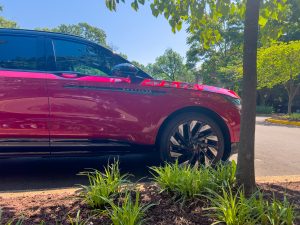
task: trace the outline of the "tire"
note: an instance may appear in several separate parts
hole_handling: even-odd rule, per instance
[[[189,112],[175,116],[164,128],[157,142],[161,160],[164,162],[173,163],[178,161],[178,164],[203,165],[214,165],[221,160],[224,153],[224,136],[218,124],[209,117],[203,114],[195,112]]]

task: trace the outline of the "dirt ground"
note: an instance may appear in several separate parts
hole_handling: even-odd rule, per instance
[[[0,199],[0,208],[2,208],[2,223],[4,224],[12,219],[23,218],[23,225],[39,224],[43,220],[47,225],[56,224],[69,224],[69,216],[74,218],[80,209],[82,218],[86,219],[93,215],[91,211],[82,201],[78,196],[78,192],[70,191],[53,191],[55,192],[40,193],[25,195],[20,194],[8,195],[3,195]],[[159,194],[158,187],[150,183],[142,184],[141,193],[143,203],[155,203],[156,205],[150,208],[146,216],[147,219],[146,224],[170,225],[172,224],[181,225],[212,224],[212,220],[204,216],[203,207],[203,202],[189,203],[183,206],[175,202],[166,193]],[[300,182],[290,182],[288,183],[269,183],[259,184],[259,187],[268,195],[272,196],[273,191],[278,199],[283,199],[284,194],[294,204],[299,215],[300,211]],[[99,224],[105,225],[111,223],[107,216],[102,215],[95,218],[91,218],[90,223],[94,225]],[[300,224],[299,218],[295,224]]]

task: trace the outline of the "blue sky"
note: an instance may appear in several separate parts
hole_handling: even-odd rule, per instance
[[[21,28],[33,29],[37,27],[47,27],[51,28],[63,23],[66,24],[75,24],[79,22],[85,22],[103,29],[107,35],[107,42],[118,48],[117,51],[127,54],[130,60],[135,60],[145,64],[154,62],[156,57],[163,54],[164,50],[170,47],[184,56],[187,49],[186,41],[187,33],[183,30],[175,34],[173,34],[167,21],[162,17],[157,18],[153,17],[149,6],[144,6],[137,12],[131,9],[130,4],[131,0],[127,0],[127,4],[120,4],[116,13],[110,11],[105,7],[104,0],[46,0],[0,0],[0,4],[5,8],[2,14],[5,18],[16,21]]]

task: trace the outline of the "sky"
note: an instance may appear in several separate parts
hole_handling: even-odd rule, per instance
[[[116,12],[111,12],[107,9],[103,0],[38,0],[0,0],[0,4],[5,10],[0,14],[7,19],[12,20],[17,22],[20,28],[29,29],[33,29],[37,27],[43,27],[52,28],[62,24],[76,24],[80,22],[86,22],[102,29],[107,33],[107,43],[117,48],[116,52],[121,52],[127,55],[129,60],[135,60],[144,64],[153,63],[156,57],[162,55],[167,48],[172,48],[184,57],[188,47],[186,44],[186,39],[187,35],[185,29],[183,29],[175,34],[172,33],[171,28],[167,21],[160,15],[157,19],[152,15],[149,5],[142,6],[138,12],[135,12],[130,5],[131,0],[127,0],[127,4],[119,4]]]

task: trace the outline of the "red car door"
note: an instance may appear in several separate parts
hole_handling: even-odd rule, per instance
[[[110,54],[111,52],[98,46],[76,40],[54,39],[48,41],[49,56],[52,60],[53,71],[52,78],[47,80],[47,84],[49,92],[50,114],[50,142],[51,146],[73,146],[102,145],[109,144],[107,140],[114,139],[119,139],[118,134],[119,128],[108,120],[117,117],[116,106],[111,104],[114,98],[113,91],[113,83],[117,82],[122,83],[127,83],[131,81],[127,78],[112,78],[108,76],[109,71],[107,59],[103,55],[102,50]],[[53,152],[60,151],[58,148],[52,150]]]
[[[49,112],[48,95],[46,87],[46,80],[47,74],[39,71],[44,70],[44,49],[39,47],[43,45],[43,40],[34,36],[30,36],[12,35],[0,33],[0,147],[23,146],[49,146],[49,131],[48,126]],[[49,148],[41,148],[36,151],[31,148],[26,154],[49,154]],[[25,154],[26,149],[22,149],[20,154]],[[0,153],[5,154],[5,150],[1,150]],[[6,151],[14,151],[10,149]]]

